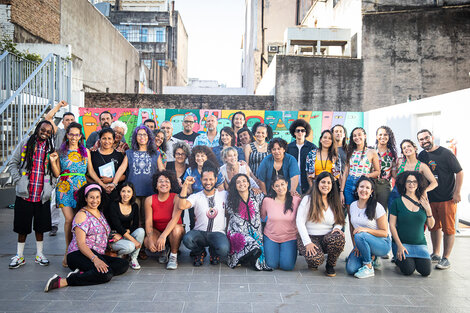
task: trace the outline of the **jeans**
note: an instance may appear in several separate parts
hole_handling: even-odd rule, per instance
[[[136,249],[135,244],[131,241],[123,237],[123,238],[116,242],[111,244],[112,249],[116,252],[119,256],[129,254],[131,259],[133,259],[137,258],[138,254],[139,254],[140,248]],[[131,236],[134,238],[142,245],[145,236],[145,232],[143,228],[137,228],[133,233],[132,231]]]
[[[354,192],[356,188],[357,181],[359,180],[360,176],[358,177],[354,177],[356,176],[349,175],[347,178],[344,189],[344,193],[345,203],[347,205],[349,205],[356,200],[354,194]]]
[[[292,240],[280,243],[275,242],[271,240],[264,234],[264,248],[266,263],[269,267],[275,269],[279,268],[283,270],[290,271],[294,269],[297,257],[297,240]]]
[[[375,187],[375,192],[377,201],[384,207],[387,212],[388,210],[388,201],[391,191],[391,182],[385,179],[374,179]]]
[[[115,276],[125,273],[129,267],[128,261],[121,258],[106,256],[108,255],[102,255],[93,250],[91,250],[95,255],[108,265],[108,272],[104,273],[99,273],[93,262],[89,258],[82,254],[80,250],[78,250],[67,254],[67,264],[72,271],[78,268],[80,272],[76,274],[73,274],[66,279],[69,286],[82,286],[100,284],[108,282]]]
[[[360,253],[359,257],[355,256],[353,249],[350,254],[347,261],[346,268],[347,273],[351,275],[356,273],[359,268],[366,264],[370,264],[372,261],[372,255],[379,257],[386,255],[390,251],[391,247],[391,241],[390,237],[377,237],[369,233],[365,232],[361,232],[354,235],[354,239],[356,246]]]
[[[196,230],[191,230],[187,233],[186,233],[183,239],[183,244],[195,255],[201,255],[205,251],[205,247],[209,246],[209,252],[211,256],[218,256],[224,258],[228,255],[230,248],[230,243],[225,233],[219,232],[211,232]]]

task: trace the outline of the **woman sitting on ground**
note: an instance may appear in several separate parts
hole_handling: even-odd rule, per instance
[[[352,202],[349,209],[349,216],[350,232],[354,247],[347,259],[346,270],[348,274],[353,275],[358,278],[365,278],[375,276],[374,269],[380,269],[379,257],[387,255],[391,247],[391,241],[388,235],[388,228],[387,215],[382,205],[378,203],[375,197],[375,188],[372,179],[365,176],[361,176],[358,181],[354,193],[357,201]]]
[[[166,171],[157,172],[153,179],[153,186],[156,193],[148,197],[145,201],[145,220],[146,236],[144,240],[145,247],[152,253],[160,252],[158,262],[162,264],[168,263],[166,268],[170,270],[176,269],[178,265],[177,260],[177,254],[183,237],[185,233],[184,229],[182,225],[181,212],[178,207],[178,199],[177,195],[174,191],[178,185],[174,173]],[[167,246],[167,238],[169,242],[169,250]]]
[[[226,207],[227,223],[227,236],[230,242],[231,249],[228,255],[228,263],[229,267],[234,268],[239,264],[243,264],[258,270],[272,270],[266,265],[263,247],[263,239],[261,227],[260,208],[264,196],[260,193],[256,194],[251,190],[250,186],[249,177],[245,174],[236,174],[233,178],[229,185]]]
[[[395,263],[403,274],[410,275],[416,270],[423,276],[428,276],[431,272],[431,258],[428,250],[424,232],[425,230],[425,224],[430,230],[434,225],[435,221],[433,217],[429,202],[426,197],[422,197],[428,184],[423,175],[417,171],[405,171],[397,177],[396,185],[401,197],[395,200],[390,207],[390,229],[393,238],[392,249],[395,259]]]
[[[111,205],[109,211],[110,225],[112,230],[116,231],[116,233],[113,237],[113,243],[111,243],[112,250],[116,252],[118,256],[129,255],[130,261],[130,267],[135,270],[141,269],[137,260],[145,235],[144,229],[139,227],[139,208],[135,200],[136,198],[133,184],[129,182],[124,182],[119,191],[118,201],[114,201]]]
[[[67,261],[68,266],[73,272],[69,273],[66,278],[62,278],[56,274],[49,279],[44,290],[46,292],[51,290],[68,286],[82,286],[99,284],[109,282],[113,276],[119,275],[125,273],[129,266],[127,261],[121,258],[108,256],[104,254],[107,246],[110,228],[103,214],[100,206],[102,193],[102,188],[96,184],[86,184],[78,190],[78,199],[76,208],[78,208],[72,223],[73,238],[68,248]]]
[[[305,258],[310,269],[317,270],[319,265],[323,264],[327,252],[326,275],[331,277],[336,276],[335,267],[338,258],[344,249],[345,241],[345,236],[341,229],[345,223],[345,219],[337,185],[332,174],[328,172],[322,172],[316,178],[314,183],[309,192],[303,199],[299,206],[296,222],[299,234],[298,243],[298,247],[300,252]]]
[[[264,247],[267,265],[274,269],[279,268],[286,271],[290,271],[294,269],[297,257],[297,238],[296,215],[300,200],[299,196],[292,196],[288,189],[288,181],[282,176],[275,176],[267,197],[265,197],[261,208],[261,219],[266,220],[266,224],[264,228]]]

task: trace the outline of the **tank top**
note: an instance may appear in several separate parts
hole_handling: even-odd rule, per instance
[[[172,217],[174,205],[174,199],[176,195],[175,193],[170,193],[168,199],[162,202],[158,198],[158,194],[152,194],[152,213],[153,227],[162,233],[164,231]],[[181,216],[177,224],[182,224]]]
[[[315,176],[317,176],[323,172],[325,171],[331,173],[332,173],[333,163],[328,159],[325,161],[320,160],[319,155],[319,153],[317,153],[317,157],[315,161]]]
[[[403,172],[404,172],[405,165],[406,165],[407,160],[405,157],[405,159],[401,164],[398,170],[398,171],[397,175],[402,173]],[[418,161],[415,166],[414,171],[419,171],[420,165],[421,165],[421,161]]]
[[[367,148],[363,151],[353,151],[353,152],[349,161],[349,175],[356,177],[359,177],[365,174],[369,174],[371,170],[372,164],[368,158],[367,155],[370,149]]]
[[[252,150],[249,157],[248,163],[251,170],[256,176],[257,172],[257,171],[261,162],[268,154],[268,152],[258,152],[258,151],[254,143],[250,143],[251,150]]]

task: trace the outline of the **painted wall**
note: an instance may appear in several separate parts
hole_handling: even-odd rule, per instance
[[[113,115],[114,120],[120,120],[127,124],[128,128],[128,132],[125,136],[127,142],[130,142],[132,130],[143,121],[150,118],[156,121],[158,128],[162,122],[168,120],[173,123],[174,131],[174,135],[182,130],[182,122],[185,114],[193,113],[195,119],[194,132],[202,132],[206,131],[205,124],[206,119],[211,113],[219,117],[218,124],[218,131],[226,126],[231,126],[231,116],[239,110],[205,110],[162,109],[144,108],[140,109],[132,108],[79,108],[79,122],[83,125],[86,139],[94,131],[100,128],[98,119],[100,113],[106,110],[110,111]],[[289,132],[289,127],[293,121],[299,118],[303,119],[309,122],[312,127],[313,131],[308,139],[318,145],[319,136],[322,130],[330,128],[335,125],[339,124],[343,125],[348,129],[352,129],[357,126],[363,126],[364,121],[362,112],[342,112],[320,111],[274,111],[252,110],[241,110],[245,113],[247,120],[247,125],[250,129],[257,122],[263,122],[271,126],[273,129],[275,137],[283,137],[286,141],[291,142],[292,138]]]

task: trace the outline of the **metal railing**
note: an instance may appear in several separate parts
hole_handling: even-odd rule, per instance
[[[9,53],[3,53],[0,58],[0,99],[0,174],[4,171],[12,156],[19,147],[21,142],[29,133],[33,131],[39,121],[43,118],[46,111],[57,102],[63,99],[70,103],[71,95],[71,61],[62,58],[52,53],[47,56],[41,63],[34,66],[31,62]]]

